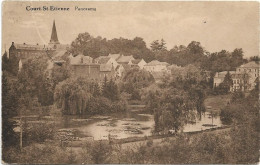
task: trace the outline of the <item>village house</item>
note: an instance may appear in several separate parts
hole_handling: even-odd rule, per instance
[[[236,68],[236,71],[229,71],[233,82],[233,86],[231,87],[230,91],[242,90],[243,91],[252,90],[255,86],[257,82],[257,80],[259,76],[259,66],[255,61],[254,63],[253,61],[246,64],[240,66]],[[217,72],[214,77],[213,88],[217,87],[223,82],[225,77],[228,72],[228,71],[224,71],[222,72]]]
[[[154,60],[150,62],[145,65],[144,64],[144,69],[149,72],[167,72],[167,66],[168,66],[170,65],[166,62],[161,62],[157,60]]]
[[[124,65],[119,64],[115,69],[116,78],[118,78],[122,77],[124,72],[125,72],[125,70],[123,66]]]
[[[93,63],[93,58],[89,56],[85,56],[82,54],[80,54],[76,56],[75,57],[70,55],[69,58],[71,64],[86,64]]]
[[[131,66],[132,64],[132,60],[135,60],[133,56],[132,55],[130,56],[126,56],[122,55],[116,60],[118,64],[126,65],[126,64]]]
[[[94,60],[94,63],[99,64],[104,64],[111,65],[115,68],[119,65],[115,59],[111,57],[107,56],[101,56],[97,58]]]
[[[120,57],[123,55],[119,54],[109,54],[108,57],[110,57],[117,61],[119,58]]]
[[[248,82],[249,86],[249,90],[251,90],[255,87],[256,83],[256,80],[259,76],[260,69],[259,64],[255,63],[257,62],[252,61],[252,62],[247,63],[236,68],[236,73],[243,74],[248,74],[249,78]]]
[[[136,60],[132,60],[131,62],[131,64],[132,62],[131,67],[136,67],[142,69],[144,68],[144,65],[148,64],[142,59],[134,59]]]
[[[22,43],[24,44],[19,44],[12,42],[12,43],[9,49],[9,60],[13,62],[15,66],[12,67],[17,67],[17,71],[21,69],[23,64],[25,63],[30,59],[37,56],[44,56],[48,57],[53,63],[53,56],[58,53],[56,52],[67,50],[69,49],[69,45],[64,44],[60,44],[59,40],[58,39],[55,22],[54,20],[53,24],[51,37],[50,41],[48,45],[39,45],[38,43],[34,45],[30,44]]]

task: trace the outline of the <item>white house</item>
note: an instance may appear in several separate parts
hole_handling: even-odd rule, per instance
[[[109,54],[108,57],[110,57],[116,60],[120,59],[118,58],[121,57],[121,54]]]
[[[259,64],[255,63],[257,62],[252,61],[252,62],[247,63],[236,68],[236,73],[239,74],[246,74],[244,73],[248,74],[249,77],[248,84],[250,84],[249,90],[253,89],[255,85],[256,82],[255,82],[258,77],[259,77],[260,69]]]
[[[223,82],[225,77],[228,72],[228,71],[225,71],[221,72],[216,72],[216,73],[214,77],[214,87],[218,87],[220,84],[221,83]],[[230,71],[229,70],[230,75],[236,74],[235,73],[235,71]]]
[[[144,69],[148,71],[149,72],[167,72],[167,66],[168,66],[170,65],[166,62],[161,62],[157,60],[154,60],[150,62],[145,65],[144,64]]]
[[[93,63],[93,58],[89,56],[85,56],[82,54],[80,54],[74,57],[70,55],[69,57],[70,59],[70,63],[71,65],[78,64],[86,64]]]
[[[134,67],[139,67],[141,69],[145,68],[144,67],[144,65],[148,64],[142,59],[134,59],[136,60],[132,60],[131,63],[132,63],[131,66]]]
[[[131,65],[132,64],[132,60],[135,60],[133,56],[132,55],[130,56],[126,56],[122,55],[117,59],[117,63],[120,64],[124,64]]]
[[[111,57],[105,56],[101,56],[97,58],[93,61],[97,64],[104,64],[113,65],[114,69],[115,68],[119,65],[115,59]]]
[[[233,86],[231,89],[231,91],[235,91],[239,89],[244,90],[251,90],[255,87],[256,83],[256,80],[259,76],[259,64],[258,64],[255,62],[249,62],[249,63],[242,65],[236,68],[236,71],[229,71],[229,72],[233,81]],[[225,77],[228,72],[228,71],[224,71],[222,72],[217,72],[214,77],[213,87],[215,87],[219,86],[219,84],[223,82]]]

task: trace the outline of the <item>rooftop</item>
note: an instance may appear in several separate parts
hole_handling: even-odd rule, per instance
[[[147,66],[152,65],[163,65],[168,66],[170,65],[166,62],[161,62],[157,60],[154,60],[146,64]]]
[[[122,56],[116,61],[119,63],[127,63],[131,61],[131,60],[135,60],[134,59],[132,55],[130,56]]]
[[[217,72],[214,77],[224,78],[225,76],[228,72],[228,71],[224,71],[222,72]],[[232,75],[236,73],[235,71],[229,71],[230,74]]]
[[[133,65],[134,64],[138,64],[142,59],[134,59],[136,60],[132,60]]]
[[[109,61],[111,57],[105,56],[100,56],[94,60],[98,62],[97,63],[101,64],[105,64]]]
[[[252,61],[251,62],[241,65],[240,68],[259,68],[259,64],[255,63],[257,62]]]
[[[72,65],[77,64],[85,64],[92,63],[93,58],[92,58],[89,56],[85,56],[82,54],[80,54],[74,57],[72,56],[68,56],[70,57],[70,62]]]
[[[25,44],[18,44],[12,43],[12,44],[16,49],[31,50],[52,50],[50,49],[52,48],[47,45],[41,45],[37,44],[35,45],[29,44],[23,43]]]
[[[118,54],[109,54],[108,57],[110,57],[116,60],[122,55]]]

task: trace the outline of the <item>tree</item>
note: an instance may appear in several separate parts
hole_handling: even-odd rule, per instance
[[[224,78],[224,81],[221,83],[220,84],[218,89],[220,90],[220,93],[227,94],[230,90],[230,89],[233,85],[233,81],[231,77],[231,75],[228,71]]]
[[[111,100],[112,101],[120,100],[119,99],[119,93],[118,88],[116,83],[115,85],[115,83],[111,78],[110,80],[107,84],[106,80],[106,76],[105,78],[103,87],[102,91],[103,89],[102,93],[103,91],[103,96]]]
[[[90,153],[91,159],[92,160],[94,164],[105,164],[110,161],[108,160],[112,152],[112,149],[110,145],[105,142],[99,141],[100,142],[96,142],[88,144],[87,147],[83,148],[89,153]]]
[[[3,154],[5,154],[6,148],[16,145],[18,141],[18,138],[14,131],[15,124],[11,119],[18,114],[17,111],[17,105],[18,101],[16,96],[14,88],[9,83],[5,73],[4,72],[2,79],[2,140]]]
[[[84,33],[80,33],[76,39],[71,43],[71,47],[70,52],[73,54],[77,54],[81,53],[86,56],[91,56],[92,58],[96,58],[100,56],[108,55],[109,53],[108,43],[107,43],[106,39],[102,39],[102,37],[96,37],[96,38],[90,35],[90,34],[86,32]]]
[[[68,79],[58,84],[55,89],[55,97],[54,95],[55,102],[58,108],[61,108],[63,113],[66,114],[76,114],[81,115],[85,113],[87,105],[90,99],[93,95],[90,88],[90,84],[87,80],[80,78],[79,78],[75,80],[71,79]]]
[[[258,63],[259,63],[260,59],[259,56],[252,56],[254,57],[250,57],[250,61],[254,61]]]
[[[2,57],[2,71],[6,71],[10,72],[10,68],[11,69],[9,65],[10,65],[9,62],[9,60],[7,56],[7,53],[6,50]]]
[[[148,72],[144,70],[140,70],[140,69],[135,68],[128,71],[127,71],[122,80],[125,84],[132,84],[133,87],[139,89],[146,87],[147,87],[153,83],[155,82],[154,78],[151,73]]]
[[[37,56],[31,59],[28,59],[28,61],[24,63],[22,68],[20,72],[18,74],[18,80],[16,85],[18,94],[21,98],[26,95],[30,97],[31,99],[36,97],[41,105],[45,106],[53,104],[53,95],[54,85],[52,79],[49,78],[49,74],[47,70],[47,64],[48,58],[45,56]]]
[[[161,50],[161,46],[159,42],[159,40],[156,40],[152,42],[150,48],[151,46],[151,50],[155,52],[156,51],[157,51]]]
[[[165,47],[166,43],[163,38],[162,40],[161,38],[161,42],[159,46],[159,50],[163,50],[163,51],[167,50],[166,45]]]
[[[244,61],[243,56],[243,52],[242,48],[238,49],[237,47],[231,54],[230,64],[232,68],[233,69],[234,69],[239,66],[243,64]]]
[[[187,48],[188,48],[191,54],[203,54],[204,52],[204,51],[200,43],[201,42],[192,41],[192,42],[188,44]]]

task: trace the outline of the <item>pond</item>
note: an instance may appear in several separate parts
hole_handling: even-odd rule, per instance
[[[62,116],[60,123],[60,129],[65,130],[77,130],[80,134],[81,139],[92,137],[95,140],[105,140],[111,137],[111,138],[120,139],[132,137],[138,137],[151,136],[154,126],[154,119],[153,115],[144,113],[143,111],[134,110],[130,110],[130,111],[122,113],[113,114],[106,116],[98,115],[100,116],[93,116],[88,118],[84,118],[76,116]],[[212,119],[210,113],[206,112],[201,118],[201,120],[198,120],[194,123],[185,125],[183,131],[184,132],[192,132],[204,130],[212,128],[218,127],[222,126],[219,115],[213,117],[213,126],[212,123]]]

